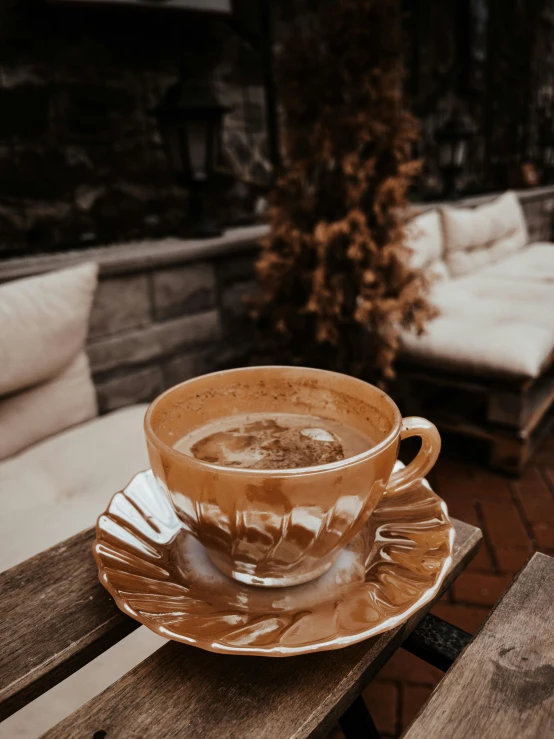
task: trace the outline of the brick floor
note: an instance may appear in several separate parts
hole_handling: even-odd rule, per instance
[[[364,690],[363,695],[366,704],[369,708],[374,721],[379,727],[380,732],[383,737],[390,736],[394,736],[398,729],[397,724],[401,705],[400,700],[399,685],[395,682],[382,680],[378,682],[373,682]]]
[[[494,604],[533,551],[541,551],[554,556],[554,432],[545,439],[523,476],[518,480],[492,472],[480,461],[470,462],[476,457],[466,447],[459,449],[462,443],[446,444],[436,468],[430,477],[431,484],[447,503],[451,515],[479,526],[483,530],[484,540],[481,551],[456,582],[447,594],[434,608],[433,613],[472,633],[478,629]],[[441,678],[442,673],[400,649],[385,666],[364,693],[364,698],[383,737],[396,739],[415,716]]]

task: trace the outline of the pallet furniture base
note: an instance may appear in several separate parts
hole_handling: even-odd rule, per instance
[[[554,405],[554,365],[550,361],[548,370],[538,378],[525,380],[475,377],[429,367],[403,362],[398,365],[396,387],[393,393],[397,398],[405,415],[422,415],[430,419],[442,430],[469,437],[481,439],[489,443],[489,463],[491,467],[516,475],[520,475],[537,445],[548,430],[552,419],[549,412]]]

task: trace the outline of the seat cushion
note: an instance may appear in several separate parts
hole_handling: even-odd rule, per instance
[[[0,460],[6,459],[35,443],[66,429],[95,417],[97,413],[96,392],[91,379],[88,358],[85,352],[81,351],[66,368],[50,380],[0,400]]]
[[[69,364],[83,347],[87,335],[89,315],[96,285],[97,266],[91,262],[77,267],[7,283],[0,286],[0,396],[49,380]]]
[[[480,274],[495,277],[501,277],[514,279],[519,281],[523,280],[533,282],[548,283],[554,283],[554,243],[542,242],[537,242],[514,254],[485,268]]]
[[[440,310],[440,316],[428,323],[425,334],[419,337],[403,332],[403,355],[422,363],[462,372],[502,377],[537,377],[549,362],[554,348],[554,283],[537,283],[477,273],[432,287],[430,299]]]
[[[416,217],[409,221],[406,227],[406,246],[412,250],[410,261],[411,266],[417,269],[424,269],[429,276],[439,280],[448,279],[449,275],[447,267],[443,259],[444,248],[442,226],[438,210],[434,210]]]
[[[444,232],[445,260],[450,273],[454,278],[475,271],[500,260],[521,249],[527,244],[528,239],[525,218],[517,195],[513,192],[507,192],[493,201],[472,209],[444,206],[441,210]]]
[[[7,460],[0,463],[0,571],[25,559],[94,524],[98,516],[107,506],[113,494],[126,485],[135,473],[149,467],[143,432],[143,419],[147,405],[135,405],[89,421],[42,442]]]

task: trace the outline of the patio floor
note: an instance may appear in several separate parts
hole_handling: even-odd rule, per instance
[[[487,614],[533,551],[541,551],[554,557],[554,432],[548,435],[535,454],[524,475],[518,480],[488,470],[480,457],[480,450],[463,441],[446,438],[440,460],[429,479],[433,487],[447,502],[451,515],[480,527],[484,535],[484,543],[479,553],[433,610],[434,614],[472,633],[478,629]],[[382,737],[388,739],[399,737],[427,699],[443,673],[400,649],[363,693],[364,697]],[[332,736],[337,739],[343,734],[337,730]]]

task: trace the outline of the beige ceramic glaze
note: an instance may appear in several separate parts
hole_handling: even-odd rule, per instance
[[[213,565],[202,546],[185,528],[150,471],[138,474],[124,490],[114,496],[106,513],[99,518],[94,548],[100,579],[124,612],[164,637],[220,653],[281,657],[344,647],[395,627],[407,620],[415,611],[436,596],[451,565],[454,534],[444,503],[421,481],[392,496],[385,495],[362,530],[348,543],[327,573],[309,583],[285,588],[261,588],[237,582],[225,576]]]
[[[168,390],[150,405],[144,422],[151,469],[163,490],[168,492],[184,525],[206,549],[211,561],[225,574],[245,583],[269,586],[286,586],[311,580],[329,569],[341,550],[361,531],[388,486],[387,495],[395,495],[426,474],[437,459],[441,440],[435,427],[423,418],[402,419],[394,402],[378,388],[346,375],[312,369],[287,367],[253,367],[201,376]],[[309,414],[334,420],[357,428],[376,442],[376,446],[361,454],[335,463],[299,469],[263,470],[216,466],[176,451],[172,445],[186,433],[212,420],[238,414],[267,412]],[[401,438],[414,435],[422,436],[422,448],[412,463],[391,477]]]

